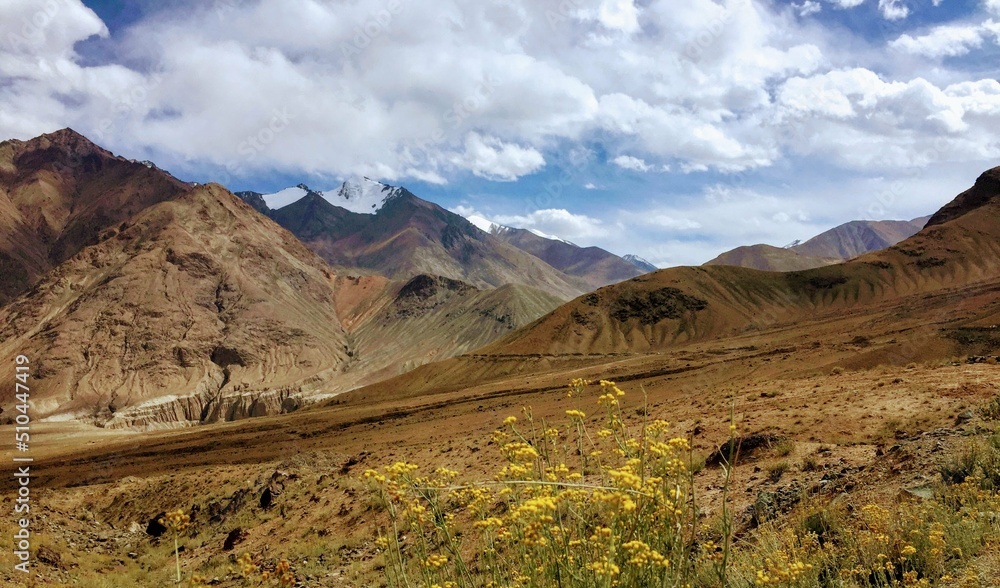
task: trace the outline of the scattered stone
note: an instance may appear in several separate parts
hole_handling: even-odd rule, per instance
[[[903,493],[907,496],[917,498],[921,500],[931,500],[934,496],[934,492],[932,488],[928,486],[920,486],[916,487],[903,489]]]
[[[243,506],[251,490],[242,488],[235,491],[224,508],[219,502],[214,501],[208,504],[207,509],[209,516],[209,522],[216,524],[221,523],[229,517],[239,511]]]
[[[956,425],[961,425],[971,421],[975,416],[972,410],[967,410],[957,415],[955,421]]]
[[[746,514],[749,519],[748,524],[752,529],[764,523],[790,511],[801,499],[802,493],[801,488],[796,485],[792,485],[771,491],[763,491],[759,493],[753,505],[749,506]]]
[[[61,557],[58,552],[55,551],[47,546],[43,545],[38,548],[36,554],[36,558],[39,562],[55,568],[61,568]]]
[[[340,474],[344,475],[348,474],[353,466],[363,462],[368,455],[368,452],[361,452],[358,456],[350,456],[340,468]]]
[[[262,493],[260,500],[260,504],[261,508],[266,509],[270,508],[273,504],[274,498],[280,495],[284,492],[285,482],[290,480],[294,480],[299,477],[295,474],[278,469],[271,476],[266,487]]]

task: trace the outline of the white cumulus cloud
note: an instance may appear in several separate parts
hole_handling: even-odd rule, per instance
[[[883,17],[889,20],[899,20],[907,18],[909,15],[910,11],[909,7],[905,4],[905,0],[879,0],[879,9],[881,10]]]
[[[477,133],[469,133],[466,138],[463,153],[455,156],[452,160],[457,166],[470,170],[474,174],[481,177],[503,181],[513,181],[520,177],[540,170],[545,164],[544,157],[534,148],[505,143],[497,138],[484,137]]]
[[[493,217],[495,221],[507,226],[537,231],[549,235],[554,235],[560,238],[576,242],[584,242],[607,235],[608,230],[601,220],[580,214],[573,213],[565,209],[539,209],[526,214],[514,215],[497,215]]]
[[[889,43],[889,47],[911,54],[932,58],[953,57],[967,54],[974,48],[981,47],[983,40],[984,27],[978,26],[941,26],[933,29],[927,34],[915,37],[905,34]]]
[[[614,158],[612,161],[615,165],[623,169],[644,172],[650,171],[653,168],[643,160],[643,159],[627,155],[621,155]]]

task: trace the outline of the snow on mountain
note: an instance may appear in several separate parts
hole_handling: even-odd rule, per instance
[[[288,188],[275,193],[262,195],[263,200],[271,210],[277,210],[295,202],[311,193],[315,193],[334,205],[358,214],[376,214],[389,199],[400,193],[401,188],[389,186],[380,182],[364,177],[348,179],[338,188],[327,190],[313,190],[304,184]]]
[[[503,226],[490,220],[478,215],[470,215],[465,218],[475,226],[486,233],[493,233],[494,229],[501,228]]]
[[[526,230],[539,237],[564,243],[576,246],[571,242],[559,237],[547,234],[536,229],[518,229],[497,223],[478,214],[472,214],[465,217],[468,221],[481,230],[487,233],[496,234],[501,234],[515,230]]]
[[[659,268],[647,260],[639,256],[632,254],[623,255],[623,259],[631,263],[637,267],[647,272],[655,271]]]
[[[540,231],[536,229],[526,229],[537,236],[547,239],[562,242],[567,244],[576,246],[575,244],[567,240],[561,238],[557,236],[547,234]]]
[[[365,214],[376,214],[388,200],[402,190],[365,177],[347,180],[333,197],[324,196],[330,203],[356,213]]]
[[[309,191],[303,184],[299,184],[298,186],[287,188],[276,193],[261,195],[269,209],[274,210],[282,208],[299,200],[307,195]]]

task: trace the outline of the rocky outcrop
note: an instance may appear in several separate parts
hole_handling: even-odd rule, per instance
[[[293,412],[308,402],[307,396],[290,389],[280,389],[249,392],[232,392],[219,396],[207,391],[179,398],[171,397],[161,398],[116,412],[100,425],[112,429],[157,430],[182,427]]]

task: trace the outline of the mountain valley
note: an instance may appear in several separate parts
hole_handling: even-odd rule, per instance
[[[692,490],[702,505],[696,522],[711,531],[726,511],[739,537],[733,553],[744,553],[754,533],[791,528],[819,512],[863,513],[872,503],[932,508],[942,473],[969,447],[988,447],[997,425],[1000,300],[1000,168],[990,169],[907,238],[910,224],[873,241],[858,226],[819,239],[829,265],[778,272],[718,264],[643,272],[641,261],[497,226],[488,231],[402,189],[374,183],[342,191],[357,198],[347,209],[304,187],[276,210],[274,197],[182,182],[153,167],[119,158],[66,129],[32,141],[0,143],[4,221],[16,237],[5,242],[9,299],[0,306],[0,377],[12,382],[16,354],[32,359],[32,497],[44,559],[36,567],[38,583],[123,586],[173,583],[175,556],[184,576],[203,575],[210,585],[241,586],[237,554],[246,553],[269,572],[286,559],[299,586],[384,586],[385,551],[374,530],[390,521],[373,497],[366,468],[384,472],[405,461],[431,472],[454,472],[453,483],[487,488],[510,463],[498,443],[497,429],[544,433],[555,447],[578,450],[574,427],[608,427],[603,379],[616,381],[624,395],[613,397],[623,427],[642,432],[650,422],[691,445]],[[193,527],[179,536],[182,552],[152,523],[176,508],[189,515]],[[983,547],[961,561],[987,583],[1000,564],[997,550]],[[731,440],[743,444],[730,469],[715,458]],[[10,586],[29,586],[8,571],[0,574]],[[15,533],[14,521],[0,519],[0,533]],[[1,416],[16,414],[8,391]],[[470,513],[457,512],[456,520],[473,528]],[[75,152],[85,153],[86,165],[73,165]],[[12,497],[16,479],[0,485]],[[11,570],[10,550],[0,558]]]

